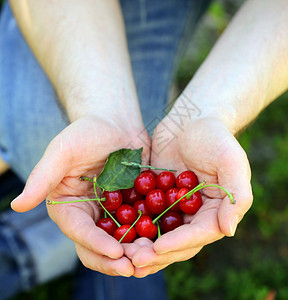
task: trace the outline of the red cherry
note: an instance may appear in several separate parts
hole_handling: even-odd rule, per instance
[[[144,196],[136,191],[134,187],[127,189],[126,189],[121,190],[121,191],[123,198],[123,202],[128,204],[132,205],[138,200],[144,199],[143,198]]]
[[[110,212],[112,212],[116,210],[122,204],[123,198],[121,192],[118,190],[110,192],[108,191],[104,191],[102,196],[106,198],[106,200],[102,202],[105,208]]]
[[[144,216],[142,215],[139,219],[135,225],[136,232],[137,232],[139,236],[149,238],[147,239],[152,239],[157,235],[158,229],[157,231],[157,226],[154,224],[153,223],[152,219],[148,216]]]
[[[115,222],[109,217],[105,218],[102,218],[97,221],[96,225],[107,232],[109,235],[113,236],[114,233],[117,228],[117,226]]]
[[[178,200],[182,197],[189,192],[189,189],[185,188],[181,188],[178,192],[176,196],[177,201]],[[181,200],[180,201],[181,203]]]
[[[133,205],[133,206],[136,210],[138,213],[139,209],[142,213],[142,215],[146,215],[152,218],[152,214],[148,209],[146,203],[146,201],[144,200],[140,200],[136,201]]]
[[[180,200],[179,204],[180,208],[184,213],[192,215],[196,213],[202,205],[203,204],[201,195],[198,191],[193,194],[192,195],[190,199],[187,199],[185,196],[184,198]],[[180,189],[179,193],[181,191]]]
[[[173,211],[168,211],[162,216],[161,221],[161,227],[164,233],[171,231],[180,226],[183,224],[183,220],[182,216],[178,213]],[[181,203],[181,200],[180,201]]]
[[[168,171],[163,171],[157,176],[156,183],[156,187],[161,190],[166,191],[169,189],[173,188],[175,185],[176,180],[175,176],[172,172]]]
[[[143,195],[146,195],[152,190],[156,187],[156,180],[152,174],[148,173],[142,173],[135,179],[134,184],[134,186],[137,192]]]
[[[113,235],[115,239],[119,241],[122,237],[129,229],[132,226],[127,224],[126,225],[122,225],[115,230],[114,235]],[[123,239],[122,242],[124,243],[128,243],[133,242],[136,237],[136,231],[134,227],[133,226]]]
[[[110,212],[110,213],[114,219],[118,218],[116,216],[116,211],[114,211]],[[105,217],[105,212],[103,209],[103,214]]]
[[[194,172],[193,172],[189,170],[187,171],[185,171],[179,174],[176,179],[176,185],[178,189],[185,188],[192,189],[198,185],[198,181],[197,177]]]
[[[146,170],[144,170],[140,173],[147,173],[153,175],[153,176],[156,180],[157,177],[157,174],[153,171],[150,169]]]
[[[174,203],[178,200],[177,199],[176,197],[179,190],[176,188],[172,188],[168,190],[167,189],[165,196],[166,194],[166,203],[167,207],[169,207]],[[180,212],[180,210],[179,203],[176,204],[170,208],[170,211]]]
[[[116,211],[116,217],[117,219],[120,224],[133,224],[133,223],[137,218],[137,211],[135,208],[128,204],[122,204]]]
[[[159,214],[165,210],[166,206],[165,193],[160,189],[154,189],[148,193],[146,197],[146,204],[149,211],[153,214]]]

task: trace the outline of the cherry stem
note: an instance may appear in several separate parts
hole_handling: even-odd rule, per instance
[[[105,201],[106,199],[105,197],[100,199],[99,198],[87,199],[82,199],[67,201],[54,201],[48,200],[47,199],[46,204],[51,205],[58,204],[75,203],[79,202],[96,201]]]
[[[121,226],[120,224],[112,215],[104,206],[101,202],[101,201],[98,200],[98,202],[108,216],[115,222],[119,229],[120,225]],[[94,176],[93,179],[93,187],[96,198],[98,198],[99,200],[98,194],[97,196],[96,181],[96,176]]]
[[[96,185],[97,187],[96,179],[97,179],[95,175],[92,179],[88,177],[82,176],[81,175],[80,180],[84,181],[88,181],[93,183],[93,187],[96,198],[86,199],[82,199],[67,201],[54,201],[48,200],[45,202],[49,205],[59,204],[74,203],[81,202],[94,201],[98,201],[98,202],[103,209],[105,213],[105,215],[108,215],[116,224],[119,228],[121,225],[117,221],[109,212],[104,206],[101,202],[101,201],[105,201],[106,199],[105,197],[101,198],[98,197],[97,192]]]
[[[82,176],[80,178],[81,181],[89,181],[93,183],[93,180],[88,177]]]
[[[228,190],[221,186],[214,184],[208,184],[200,188],[211,187],[215,187],[219,188],[225,192],[228,196],[230,199],[230,203],[232,204],[236,204],[236,201],[233,196]]]
[[[167,211],[168,211],[182,199],[187,196],[189,196],[193,194],[193,193],[197,191],[197,188],[202,187],[204,184],[205,186],[206,181],[204,181],[202,182],[193,189],[192,190],[188,192],[172,204],[159,215],[152,221],[154,225]]]
[[[158,238],[161,237],[161,234],[159,222],[157,222]]]
[[[142,165],[138,163],[132,162],[124,162],[126,161],[120,163],[126,166],[132,166],[142,168],[148,168],[154,170],[162,170],[174,172],[177,172],[177,170],[171,169],[159,168],[147,165]]]
[[[121,238],[119,241],[120,244],[124,238],[128,233],[135,225],[141,216],[142,215],[142,211],[140,210],[138,210],[139,215],[135,221],[134,222],[125,233]]]
[[[214,184],[207,184],[206,186],[206,182],[205,180],[202,182],[193,189],[192,190],[188,192],[172,204],[159,215],[152,221],[154,225],[167,211],[168,211],[181,200],[185,197],[188,199],[196,192],[206,187],[217,187],[223,190],[227,194],[230,199],[230,203],[232,204],[236,204],[236,201],[231,193],[226,189],[218,185]]]

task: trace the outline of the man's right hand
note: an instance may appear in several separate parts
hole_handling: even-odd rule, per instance
[[[143,146],[143,142],[136,137],[141,132],[141,139],[146,138],[143,153],[143,163],[148,163],[150,152],[149,146],[150,138],[142,126],[129,128],[119,121],[106,120],[93,116],[87,116],[76,120],[51,141],[44,155],[32,172],[26,184],[24,191],[12,202],[12,207],[15,211],[22,212],[30,210],[39,204],[46,198],[52,201],[64,201],[88,198],[93,198],[93,188],[90,182],[79,181],[81,176],[92,177],[100,173],[109,154],[118,149],[126,147],[138,149]],[[124,251],[121,244],[95,225],[100,216],[97,204],[93,201],[88,202],[47,205],[48,211],[51,218],[56,223],[64,234],[74,241],[79,258],[86,267],[110,275],[132,276],[134,272],[134,267],[129,259],[123,255]]]

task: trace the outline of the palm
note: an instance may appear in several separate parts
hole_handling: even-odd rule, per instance
[[[185,169],[190,169],[194,171],[198,177],[200,181],[206,180],[208,184],[217,184],[229,189],[240,202],[250,191],[249,187],[250,173],[249,165],[245,154],[239,144],[226,128],[219,121],[211,120],[194,121],[184,132],[179,132],[178,138],[173,141],[161,154],[158,158],[152,155],[151,161],[162,165],[166,162],[170,163],[169,167],[175,167],[179,172]],[[195,216],[185,218],[186,222],[189,222],[203,226],[207,232],[214,232],[214,239],[220,238],[223,234],[230,235],[225,226],[219,222],[221,217],[218,212],[223,201],[228,204],[227,208],[233,210],[233,206],[230,206],[230,199],[220,189],[214,188],[206,188],[202,190],[203,200],[203,206]],[[245,189],[246,195],[240,192],[237,184],[241,185],[242,182],[246,182]],[[153,142],[153,147],[158,145]]]
[[[80,181],[80,176],[92,177],[100,173],[109,153],[120,148],[129,147],[140,148],[143,144],[140,139],[134,139],[142,130],[142,141],[145,134],[141,126],[127,130],[119,124],[109,123],[104,120],[94,119],[85,117],[71,124],[50,143],[43,157],[33,171],[27,183],[25,191],[22,196],[22,201],[18,206],[18,210],[30,209],[46,198],[51,201],[68,201],[95,197],[91,183]],[[99,218],[99,209],[95,202],[70,203],[55,205],[47,205],[48,212],[52,220],[56,222],[62,232],[75,242],[77,252],[79,257],[85,266],[112,275],[123,274],[132,275],[134,271],[132,264],[123,254],[123,247],[118,242],[95,225],[95,221]],[[145,146],[143,152],[143,161],[149,161],[149,148]],[[144,146],[149,144],[149,139],[147,134],[147,140]]]
[[[94,193],[93,188],[90,183],[80,181],[80,176],[86,176],[91,178],[95,175],[98,175],[102,169],[109,153],[116,150],[127,146],[132,147],[138,147],[143,146],[138,142],[133,142],[133,133],[127,132],[118,126],[114,126],[102,120],[95,122],[89,122],[81,120],[72,124],[61,133],[53,143],[61,146],[63,155],[58,156],[58,160],[54,160],[54,164],[57,165],[58,181],[56,179],[54,183],[55,186],[49,194],[48,199],[52,201],[65,201],[68,197],[71,201],[73,199],[80,199],[94,197]],[[86,202],[88,203],[72,204],[73,207],[78,206],[91,212],[95,213],[95,206],[93,202]],[[148,149],[144,148],[144,159],[148,160]],[[55,155],[54,151],[48,148],[47,154]],[[66,204],[64,209],[70,209],[71,205]]]

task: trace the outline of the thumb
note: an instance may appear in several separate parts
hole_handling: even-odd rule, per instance
[[[69,151],[64,150],[62,139],[58,136],[52,140],[41,159],[35,167],[31,173],[27,181],[23,191],[20,195],[11,202],[11,208],[18,212],[25,212],[30,210],[37,206],[47,197],[50,192],[54,190],[61,181],[67,172],[70,165],[71,159],[71,155],[69,155]]]
[[[221,186],[225,186],[233,195],[236,202],[235,204],[231,204],[230,198],[228,196],[224,198],[219,209],[218,214],[219,224],[222,232],[227,236],[234,236],[238,224],[249,209],[251,207],[253,199],[252,189],[250,184],[251,174],[249,163],[246,155],[243,149],[236,154],[235,151],[233,154],[226,158],[219,171],[219,175],[218,179]]]

